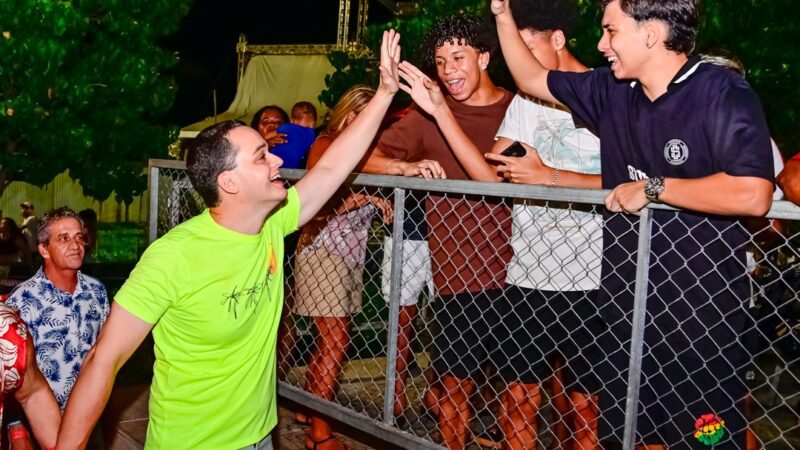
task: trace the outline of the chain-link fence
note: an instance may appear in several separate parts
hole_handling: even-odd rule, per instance
[[[602,205],[605,192],[531,186],[359,175],[338,191],[320,215],[287,240],[285,305],[278,351],[279,394],[394,443],[412,448],[631,448],[640,443],[679,448],[800,448],[800,262],[797,251],[799,207],[776,201],[767,219],[741,220],[674,210],[658,204],[643,210],[639,216],[607,213]],[[151,165],[151,240],[203,209],[179,162],[153,161]],[[297,179],[304,171],[282,171],[286,179]]]

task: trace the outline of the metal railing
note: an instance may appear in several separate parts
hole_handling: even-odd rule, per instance
[[[586,427],[596,439],[620,441],[626,450],[641,442],[675,445],[680,440],[731,443],[749,433],[759,448],[798,448],[800,444],[800,298],[800,261],[796,245],[800,208],[785,202],[775,202],[763,223],[746,228],[741,221],[682,212],[660,204],[650,205],[637,216],[603,215],[606,191],[467,181],[435,180],[358,174],[353,176],[332,206],[340,208],[301,232],[298,256],[287,247],[286,336],[279,343],[279,395],[393,443],[414,448],[440,448],[439,443],[471,447],[490,438],[529,440],[532,430],[540,446],[584,439],[574,405],[564,412],[549,374],[564,366],[566,390],[588,393],[600,425]],[[183,162],[153,160],[150,164],[150,241],[202,210],[202,202],[190,187]],[[422,250],[431,252],[434,290],[425,290],[426,280],[407,280],[409,223],[428,228]],[[515,282],[530,303],[533,282],[546,300],[534,307],[511,300],[510,286],[502,284],[507,263],[541,274],[548,280]],[[509,411],[506,388],[515,383],[540,386],[533,422],[520,411]],[[581,303],[583,318],[574,304],[558,307],[562,292],[583,292],[595,282],[598,300]],[[753,273],[730,273],[747,245],[758,267]],[[607,343],[622,329],[626,334],[617,346],[625,359],[620,362],[610,356]],[[448,389],[446,378],[473,380],[470,389]],[[480,314],[462,313],[465,298],[482,307]],[[600,246],[591,221],[603,224],[606,247]],[[582,273],[555,273],[581,261],[587,266]],[[721,396],[737,407],[729,411],[715,411]],[[300,179],[303,170],[282,170],[285,180]],[[592,260],[564,255],[591,255],[600,248],[611,249]],[[346,199],[360,198],[359,208],[341,209]],[[532,375],[520,373],[519,359],[530,362]],[[603,259],[602,280],[588,281]],[[521,423],[528,428],[515,437],[506,431]],[[392,203],[391,226],[382,221],[388,203]],[[467,404],[453,417],[440,409]],[[421,283],[413,300],[402,290]],[[426,419],[425,409],[439,407],[439,415]],[[636,278],[611,282],[609,277],[635,274]],[[664,386],[680,372],[686,381]],[[621,421],[605,412],[621,407]],[[681,393],[698,393],[699,399],[681,399]],[[424,405],[423,398],[433,391],[434,404]],[[701,248],[696,256],[680,252],[692,247]],[[563,261],[561,268],[545,267],[548,261]],[[737,297],[746,283],[750,298]],[[606,286],[624,286],[619,292],[607,292]],[[665,292],[678,292],[677,298],[663,298]],[[609,304],[622,309],[606,315]],[[742,424],[734,417],[741,411],[746,415]],[[590,360],[599,347],[602,360]],[[420,311],[408,319],[412,304]],[[412,332],[402,331],[410,319]],[[584,248],[568,247],[578,241]]]

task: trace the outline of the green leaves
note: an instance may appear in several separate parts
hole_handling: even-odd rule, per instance
[[[166,156],[166,149],[177,134],[177,127],[163,123],[163,116],[172,105],[175,92],[174,81],[168,72],[177,62],[176,55],[161,48],[158,43],[161,38],[177,29],[190,4],[188,0],[167,1],[116,0],[54,1],[44,0],[5,0],[0,3],[0,147],[0,168],[14,179],[42,185],[66,169],[81,182],[86,194],[104,200],[113,190],[119,199],[129,202],[145,188],[144,170],[149,157]]]

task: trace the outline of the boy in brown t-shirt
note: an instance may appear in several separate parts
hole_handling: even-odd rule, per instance
[[[436,290],[435,315],[439,330],[434,340],[437,354],[433,366],[441,377],[442,391],[439,396],[439,422],[444,444],[450,448],[464,448],[470,413],[468,398],[475,386],[471,378],[490,357],[487,350],[497,346],[489,341],[497,322],[491,306],[492,300],[502,294],[506,266],[512,254],[509,244],[511,223],[509,207],[502,200],[462,195],[441,196],[429,195],[426,202],[426,219],[430,231],[428,241],[431,250],[433,278]],[[447,101],[460,126],[482,152],[489,152],[513,94],[494,85],[487,72],[492,44],[480,29],[482,25],[477,19],[453,16],[439,21],[428,34],[426,61],[435,67],[439,80],[448,94]],[[364,167],[365,172],[433,178],[471,179],[458,161],[431,117],[415,108],[381,135],[375,149]],[[403,405],[404,393],[396,388],[399,404]],[[399,370],[398,382],[401,387],[406,374]],[[403,361],[398,361],[398,368],[405,365]]]

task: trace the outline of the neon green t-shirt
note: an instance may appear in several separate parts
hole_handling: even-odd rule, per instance
[[[277,424],[275,361],[276,338],[283,302],[283,270],[284,236],[295,230],[298,224],[300,205],[296,189],[290,188],[286,201],[268,217],[260,235],[246,235],[224,228],[213,220],[208,210],[173,229],[149,247],[116,297],[116,302],[143,321],[155,324],[153,331],[156,361],[149,405],[150,419],[145,447],[149,449],[236,449],[258,442]]]

